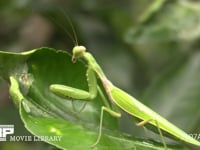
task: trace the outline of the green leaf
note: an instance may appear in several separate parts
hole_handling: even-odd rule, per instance
[[[99,119],[101,107],[103,104],[99,96],[92,101],[88,103],[83,111],[79,113],[74,113],[74,109],[78,111],[85,102],[79,101],[73,101],[61,98],[55,95],[49,91],[49,85],[54,84],[63,84],[78,88],[88,90],[85,74],[87,68],[81,60],[74,64],[71,62],[71,57],[68,53],[48,48],[40,48],[24,53],[16,53],[0,52],[0,65],[1,63],[0,73],[6,80],[10,79],[11,84],[10,89],[10,95],[17,106],[18,106],[21,118],[26,128],[35,136],[52,138],[56,136],[62,138],[59,140],[55,140],[47,139],[46,142],[62,149],[91,149],[90,146],[94,143],[98,136]],[[151,141],[146,141],[127,136],[119,132],[116,118],[114,118],[107,114],[104,117],[103,134],[99,143],[93,148],[98,150],[111,149],[119,150],[130,149],[135,149],[139,150],[146,149],[162,149],[163,145],[159,143]],[[168,149],[184,149],[181,147],[168,145]],[[102,88],[101,83],[99,84]]]

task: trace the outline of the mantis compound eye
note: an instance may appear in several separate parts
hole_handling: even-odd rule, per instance
[[[74,62],[75,63],[78,58],[82,57],[85,52],[86,52],[86,48],[83,46],[75,46],[72,51],[73,51],[72,62]]]

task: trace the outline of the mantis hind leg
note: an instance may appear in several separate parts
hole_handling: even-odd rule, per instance
[[[138,126],[143,126],[151,121],[154,121],[157,126],[158,131],[162,142],[165,149],[166,150],[167,150],[167,146],[162,133],[161,129],[159,128],[159,124],[157,120],[155,119],[147,119],[149,120],[144,120],[136,124]]]

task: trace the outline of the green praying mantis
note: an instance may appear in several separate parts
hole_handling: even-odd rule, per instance
[[[78,42],[76,34],[73,26],[68,16],[64,17],[69,21],[71,28],[72,26],[73,33],[75,40],[63,26],[61,26],[69,36],[76,44],[72,51],[72,62],[75,63],[79,59],[83,59],[87,64],[88,68],[86,74],[88,85],[88,91],[67,86],[68,85],[51,84],[49,88],[51,92],[60,97],[68,98],[72,98],[73,100],[77,100],[90,101],[94,100],[98,93],[101,97],[105,105],[101,107],[100,122],[99,128],[99,132],[96,142],[90,146],[92,147],[96,146],[99,142],[101,138],[102,132],[103,118],[104,110],[112,116],[119,118],[121,117],[121,113],[112,110],[107,100],[103,94],[97,83],[97,77],[101,80],[104,89],[110,101],[124,111],[130,115],[140,120],[141,121],[135,125],[140,126],[144,126],[145,124],[149,124],[157,128],[157,132],[158,132],[160,136],[165,150],[167,149],[166,143],[163,137],[163,132],[181,141],[195,145],[200,147],[200,142],[191,137],[190,135],[185,132],[151,109],[124,91],[114,85],[110,82],[97,62],[91,53],[87,52],[85,46],[78,46]]]
[[[85,46],[76,46],[73,48],[73,52],[72,61],[75,63],[77,59],[83,59],[87,62],[88,68],[86,74],[87,79],[88,83],[88,91],[86,91],[67,86],[66,85],[54,84],[50,85],[50,90],[55,94],[61,97],[69,97],[76,100],[81,100],[88,101],[92,100],[96,97],[99,90],[97,83],[97,76],[101,80],[102,84],[110,101],[116,105],[124,111],[132,116],[137,118],[141,121],[135,125],[142,126],[148,123],[157,128],[161,138],[163,144],[165,149],[167,149],[167,145],[163,138],[163,131],[174,137],[180,140],[200,147],[200,142],[194,139],[189,135],[185,132],[171,123],[166,119],[161,116],[148,107],[143,104],[139,101],[124,91],[112,84],[107,78],[99,65],[94,58],[91,53],[87,52]],[[92,146],[94,146],[99,143],[102,134],[102,130],[103,116],[104,111],[108,112],[111,115],[115,117],[121,117],[121,114],[113,110],[108,106],[106,105],[101,107],[101,114],[100,119],[99,134],[96,141]]]

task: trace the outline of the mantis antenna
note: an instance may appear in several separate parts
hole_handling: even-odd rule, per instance
[[[68,21],[73,33],[73,37],[74,37],[73,41],[74,41],[76,46],[78,46],[78,41],[77,34],[73,25],[72,22],[71,17],[70,19],[69,15],[67,15],[65,11],[62,9],[62,11],[64,15],[64,16],[67,20]],[[69,32],[67,32],[68,34],[69,36]],[[71,34],[70,36],[72,37]],[[66,29],[65,28],[65,30],[66,30]]]
[[[56,17],[58,14],[56,14],[57,10],[54,14],[56,15],[54,18],[52,15],[48,15],[53,22],[57,24],[60,28],[64,30],[65,32],[73,42],[75,46],[76,45],[77,47],[78,43],[78,40],[77,35],[75,31],[75,29],[72,23],[72,19],[69,17],[70,16],[66,14],[66,10],[65,12],[64,9],[59,8],[59,11],[57,12],[62,12],[59,14],[63,14],[62,17],[64,17],[67,21],[68,22],[70,27],[72,30],[72,34],[70,33],[62,23],[57,23],[59,22],[55,19]]]

